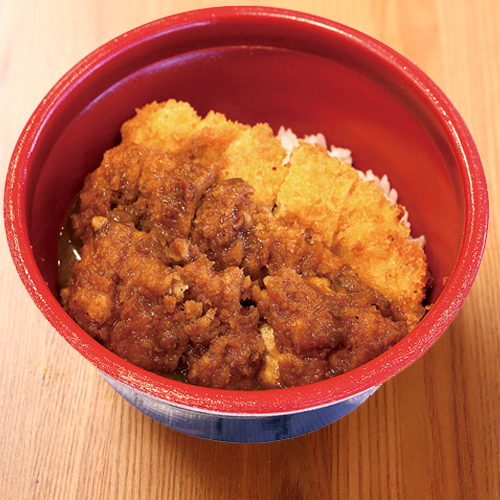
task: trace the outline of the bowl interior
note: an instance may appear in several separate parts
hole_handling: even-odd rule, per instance
[[[464,232],[470,209],[470,177],[462,148],[449,125],[449,112],[437,103],[419,72],[386,48],[361,35],[333,23],[321,24],[306,17],[267,13],[243,15],[244,11],[220,10],[215,18],[199,13],[166,19],[138,29],[107,44],[74,68],[54,88],[35,115],[31,130],[24,134],[31,146],[23,145],[25,156],[21,202],[27,235],[37,265],[28,271],[36,278],[37,273],[57,299],[57,240],[64,218],[86,175],[98,166],[105,151],[120,141],[119,130],[121,123],[133,115],[136,108],[154,100],[160,101],[172,98],[188,101],[202,116],[212,109],[225,113],[228,118],[246,123],[268,122],[276,132],[281,124],[290,127],[299,135],[323,132],[329,143],[352,149],[356,168],[387,175],[399,194],[399,201],[409,210],[414,236],[426,235],[426,250],[434,281],[430,303],[437,301],[454,271],[464,243]]]

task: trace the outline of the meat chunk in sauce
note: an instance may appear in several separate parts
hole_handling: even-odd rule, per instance
[[[80,211],[73,216],[73,224],[76,235],[84,239],[91,229],[92,218],[97,215],[106,217],[125,224],[133,225],[143,231],[148,232],[155,228],[164,234],[169,241],[179,237],[187,237],[191,229],[191,222],[201,197],[214,180],[215,172],[203,164],[174,158],[161,150],[148,149],[141,145],[121,145],[107,152],[100,167],[89,175],[80,196]]]

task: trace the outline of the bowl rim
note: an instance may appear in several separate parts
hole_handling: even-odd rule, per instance
[[[428,350],[450,324],[463,304],[477,275],[485,246],[488,223],[488,197],[485,177],[478,152],[467,126],[451,102],[428,76],[404,56],[368,35],[332,20],[293,10],[269,7],[233,6],[208,8],[189,11],[156,20],[122,34],[99,47],[80,61],[57,82],[38,106],[24,128],[13,152],[6,180],[4,204],[4,216],[7,240],[16,269],[33,300],[47,319],[71,345],[102,372],[138,391],[176,406],[214,413],[237,415],[263,415],[291,413],[333,404],[380,385],[407,367]],[[352,371],[327,380],[299,387],[261,391],[236,391],[205,388],[175,381],[149,372],[118,357],[89,336],[69,318],[49,289],[39,271],[29,242],[26,220],[23,210],[25,195],[25,168],[41,131],[59,102],[87,75],[96,71],[109,60],[136,44],[165,32],[199,24],[230,22],[238,19],[256,23],[264,21],[298,24],[314,30],[322,36],[338,36],[358,49],[366,51],[416,88],[425,99],[453,142],[466,175],[461,175],[467,208],[464,235],[457,263],[439,298],[418,326],[402,341],[375,359]]]

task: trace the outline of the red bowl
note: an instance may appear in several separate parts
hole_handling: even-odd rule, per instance
[[[147,414],[171,427],[188,433],[221,440],[255,442],[291,437],[324,426],[356,407],[381,384],[401,371],[429,349],[457,314],[471,288],[481,260],[487,233],[488,209],[487,187],[478,152],[463,119],[440,89],[415,65],[383,44],[359,32],[329,20],[289,10],[252,7],[224,7],[183,13],[142,26],[104,44],[71,69],[44,98],[24,129],[13,154],[7,178],[4,209],[7,236],[16,269],[34,301],[54,327],[77,351],[94,364],[123,396]],[[82,331],[59,305],[57,287],[57,240],[63,220],[86,175],[98,166],[104,152],[119,142],[119,126],[144,104],[173,98],[188,101],[202,115],[213,109],[243,123],[268,122],[276,132],[281,124],[291,128],[299,135],[323,132],[330,143],[352,149],[356,168],[388,175],[411,216],[414,235],[426,235],[426,253],[435,284],[429,299],[432,307],[419,326],[393,348],[365,365],[333,379],[297,388],[253,392],[207,389],[178,382],[152,374],[117,357]]]

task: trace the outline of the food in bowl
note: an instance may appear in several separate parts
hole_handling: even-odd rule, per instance
[[[87,177],[61,241],[61,301],[66,310],[85,331],[117,355],[148,370],[198,385],[223,389],[263,389],[303,385],[333,377],[362,365],[392,347],[417,325],[425,312],[425,295],[431,281],[421,241],[411,238],[406,211],[374,183],[357,172],[350,163],[349,151],[333,148],[327,152],[320,135],[298,140],[291,131],[282,129],[276,137],[268,124],[244,125],[211,110],[203,119],[188,103],[172,100],[146,105],[121,127],[122,143],[106,152],[100,166]]]

